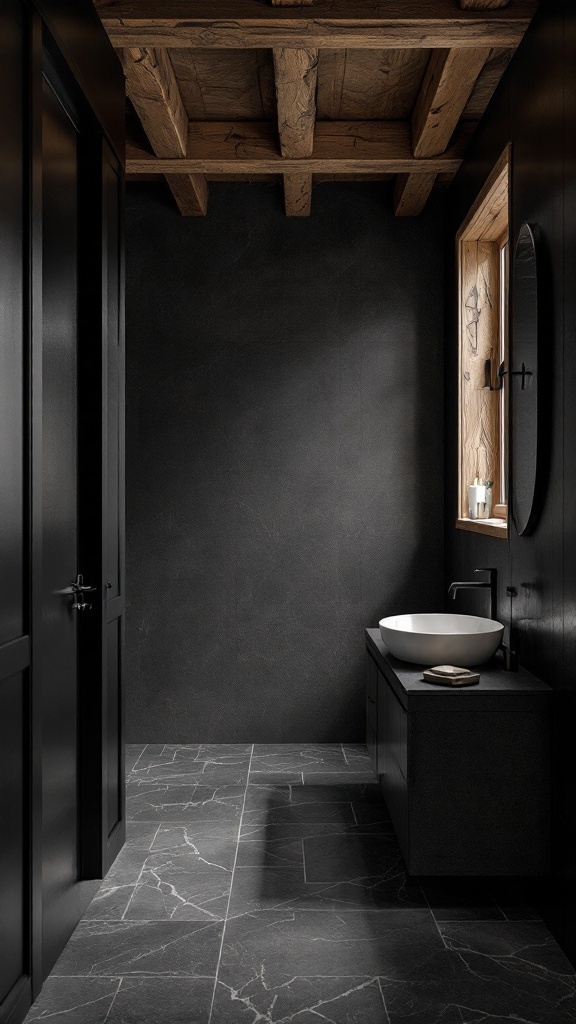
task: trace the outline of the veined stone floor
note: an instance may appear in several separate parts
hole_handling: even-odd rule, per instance
[[[126,844],[52,972],[26,1021],[50,1020],[52,1024],[371,1024],[560,1024],[576,1022],[576,974],[517,883],[412,879],[407,876],[391,824],[366,752],[362,745],[166,745],[129,747],[127,801],[128,832]]]

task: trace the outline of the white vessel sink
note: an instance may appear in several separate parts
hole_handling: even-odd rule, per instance
[[[403,661],[430,666],[445,664],[468,667],[484,663],[495,653],[501,641],[504,629],[502,624],[490,619],[474,616],[444,613],[422,613],[393,616],[382,619],[379,624],[382,639],[392,655]]]

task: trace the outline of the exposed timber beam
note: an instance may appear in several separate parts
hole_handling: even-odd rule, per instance
[[[278,117],[278,129],[282,156],[297,158],[310,156],[313,149],[315,120],[316,116],[316,97],[318,54],[316,49],[302,49],[280,48],[273,51]]]
[[[460,0],[460,8],[466,10],[491,10],[500,9],[506,7],[511,0]]]
[[[443,152],[448,145],[477,79],[491,52],[489,48],[473,49],[437,49],[432,52],[412,117],[412,138],[413,152],[416,157],[430,157]]]
[[[159,156],[184,156],[186,151],[186,140],[188,119],[167,51],[142,48],[130,48],[123,51],[122,61],[126,77],[128,94],[138,114],[154,152]]]
[[[166,179],[180,212],[184,216],[202,216],[206,214],[208,202],[208,188],[206,177],[200,174],[167,175]]]
[[[139,117],[155,155],[159,157],[182,159],[186,154],[188,119],[167,50],[142,48],[130,48],[123,51],[122,60],[126,76],[128,94]],[[186,172],[182,172],[167,181],[181,213],[185,215],[204,215],[207,209],[208,191],[206,181],[202,175]]]
[[[312,174],[304,172],[295,172],[283,175],[285,206],[286,216],[309,216],[311,209],[312,187]]]
[[[393,208],[396,216],[417,216],[422,212],[436,181],[436,173],[414,174],[401,174],[397,176],[394,189]]]
[[[269,122],[192,122],[189,127],[186,158],[160,158],[136,145],[129,146],[127,152],[127,172],[134,174],[206,174],[309,173],[349,174],[396,173],[455,173],[459,168],[465,148],[475,125],[461,125],[456,134],[455,141],[445,153],[433,157],[417,159],[412,154],[410,125],[406,122],[343,122],[316,122],[312,155],[306,158],[284,158],[279,154],[276,127]]]
[[[282,157],[298,159],[310,157],[313,151],[316,113],[316,100],[318,51],[314,49],[278,48],[273,51],[275,82],[277,102],[279,140]],[[285,174],[284,179],[285,207],[287,216],[308,216],[311,208],[312,176],[309,172]]]
[[[312,7],[277,7],[252,0],[165,0],[160,4],[155,0],[95,0],[95,4],[113,45],[117,47],[250,48],[402,48],[442,48],[517,47],[537,7],[537,0],[517,0],[509,9],[484,11],[470,10],[460,11],[451,0],[380,0],[316,0]]]

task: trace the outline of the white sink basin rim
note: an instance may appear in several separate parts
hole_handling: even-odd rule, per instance
[[[382,639],[392,655],[400,660],[430,667],[445,664],[467,667],[483,664],[495,653],[501,641],[504,629],[502,624],[494,620],[475,616],[445,613],[419,613],[393,616],[382,619],[379,624]]]

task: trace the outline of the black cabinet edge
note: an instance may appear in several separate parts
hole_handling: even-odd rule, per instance
[[[404,708],[413,712],[453,713],[464,711],[486,712],[501,711],[515,711],[521,713],[546,709],[550,704],[553,692],[551,688],[523,669],[518,673],[507,673],[499,666],[486,668],[483,673],[494,685],[489,689],[475,686],[464,689],[430,686],[422,681],[422,688],[413,688],[412,684],[416,681],[403,679],[404,672],[389,660],[389,655],[377,629],[366,628],[365,633],[367,650]],[[405,673],[413,677],[420,672],[420,667],[406,663]]]

